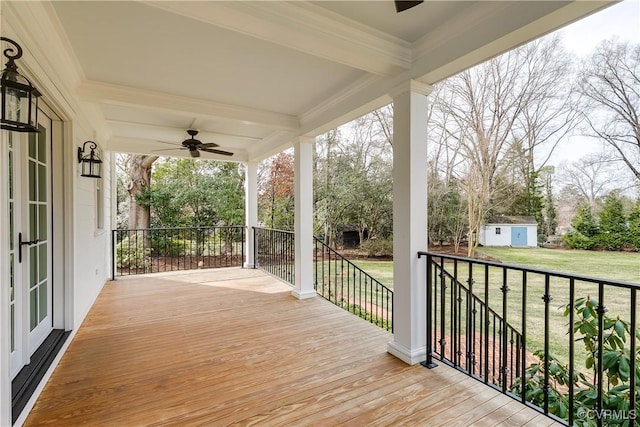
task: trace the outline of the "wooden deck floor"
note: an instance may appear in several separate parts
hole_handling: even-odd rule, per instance
[[[152,425],[207,426],[230,425],[305,426],[349,425],[354,426],[471,426],[539,426],[554,425],[550,420],[446,366],[428,370],[420,366],[408,366],[387,353],[386,347],[390,337],[387,333],[319,298],[301,301],[292,297],[288,286],[258,270],[226,269],[127,277],[107,284],[24,424],[31,426],[129,426]]]

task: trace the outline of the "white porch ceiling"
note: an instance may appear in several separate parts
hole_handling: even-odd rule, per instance
[[[392,0],[386,1],[247,1],[235,2],[201,1],[51,1],[50,16],[77,61],[81,83],[76,89],[80,98],[98,109],[110,134],[104,145],[114,151],[149,153],[186,139],[186,128],[199,128],[202,142],[214,142],[235,153],[234,161],[259,160],[286,147],[300,135],[314,136],[389,102],[388,91],[409,78],[432,84],[466,68],[602,8],[611,1],[428,1],[398,15]],[[185,154],[179,151],[160,153]]]

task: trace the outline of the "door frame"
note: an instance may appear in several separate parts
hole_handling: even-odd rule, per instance
[[[51,217],[49,234],[52,242],[51,249],[52,253],[51,264],[53,329],[65,331],[65,338],[74,327],[73,296],[73,241],[74,237],[73,230],[74,218],[73,199],[75,165],[73,161],[76,157],[71,134],[70,120],[57,112],[66,111],[53,101],[53,109],[41,98],[39,107],[51,120],[51,135],[53,142],[50,155]],[[8,424],[18,415],[12,413],[12,382],[10,357],[10,317],[9,310],[1,309],[0,314],[0,388],[0,425]],[[8,131],[2,130],[0,134],[0,221],[8,225],[8,145],[7,140]],[[59,345],[57,356],[53,356],[51,365],[37,383],[36,396],[52,372],[51,368],[57,364],[66,346]],[[8,285],[9,276],[9,257],[1,256],[0,261],[0,283]],[[8,227],[0,227],[0,253],[8,253],[9,235]],[[9,285],[0,288],[0,303],[4,307],[10,307]],[[32,403],[27,403],[20,417],[24,418]]]

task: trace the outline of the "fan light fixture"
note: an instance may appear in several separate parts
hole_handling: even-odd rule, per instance
[[[19,73],[14,60],[21,58],[23,53],[22,49],[15,41],[1,36],[0,40],[8,43],[14,46],[5,48],[3,54],[8,60],[1,75],[0,86],[2,108],[0,116],[0,128],[11,131],[24,132],[38,132],[37,116],[38,112],[38,98],[42,95],[31,83],[28,79]]]
[[[97,145],[94,141],[85,141],[82,147],[78,147],[78,161],[82,166],[81,176],[93,178],[101,178],[101,167],[102,161],[96,153]],[[86,153],[86,147],[89,143],[89,154]]]

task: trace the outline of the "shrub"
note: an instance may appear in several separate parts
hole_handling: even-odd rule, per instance
[[[369,257],[392,256],[393,254],[393,243],[392,239],[369,239],[362,243],[360,246],[361,251],[364,251]]]
[[[118,268],[129,269],[133,269],[145,271],[149,271],[151,267],[150,250],[145,243],[145,238],[135,236],[126,237],[116,245],[116,259]]]
[[[564,241],[567,246],[572,249],[577,249],[592,250],[597,246],[597,242],[595,238],[588,237],[579,232],[572,232],[564,235]]]
[[[570,378],[568,365],[549,354],[546,370],[544,351],[537,351],[533,354],[539,359],[526,368],[524,385],[526,400],[540,407],[544,407],[545,393],[548,397],[549,412],[566,420],[569,414],[569,405],[568,386],[572,383],[574,392],[574,416],[580,426],[594,426],[598,424],[596,418],[584,418],[583,414],[600,409],[605,413],[614,413],[627,414],[628,420],[606,420],[609,425],[618,425],[629,426],[636,413],[640,413],[640,401],[636,401],[635,409],[630,407],[629,385],[631,376],[635,376],[636,384],[640,379],[640,353],[630,354],[629,341],[640,338],[638,330],[635,337],[630,336],[631,324],[623,319],[603,315],[602,347],[603,408],[597,408],[597,389],[599,344],[598,329],[598,302],[590,297],[576,299],[574,306],[574,323],[570,326],[576,334],[575,341],[583,343],[587,356],[584,367],[586,373],[576,370]],[[510,391],[520,395],[522,391],[522,381],[518,377]],[[572,310],[571,304],[566,304],[564,314],[566,318]],[[635,358],[636,372],[631,372],[631,357]],[[545,385],[545,372],[550,380],[547,388]]]

